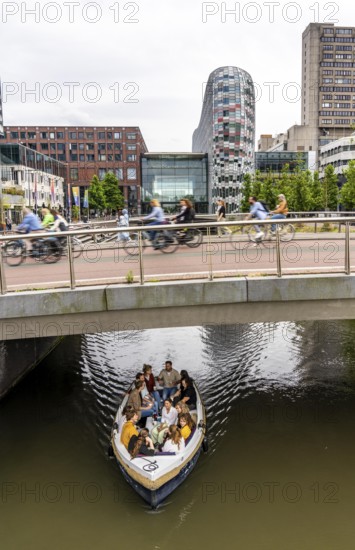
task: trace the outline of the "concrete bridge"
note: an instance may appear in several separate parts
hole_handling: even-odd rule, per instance
[[[59,337],[67,335],[181,326],[199,326],[207,324],[223,324],[334,319],[351,319],[355,317],[355,276],[338,274],[274,277],[233,277],[209,281],[205,279],[188,281],[147,283],[143,285],[127,284],[85,287],[74,290],[63,289],[8,293],[0,298],[0,341],[33,338]]]

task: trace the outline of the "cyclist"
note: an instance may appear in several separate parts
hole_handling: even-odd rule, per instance
[[[186,199],[181,199],[180,202],[181,209],[179,214],[173,217],[172,220],[179,224],[188,223],[193,223],[195,219],[196,214],[192,204],[190,200]],[[188,236],[188,228],[184,228],[177,233],[181,238],[185,240]]]
[[[148,224],[149,226],[156,225],[161,225],[166,223],[165,215],[163,210],[160,205],[159,201],[153,198],[150,202],[152,209],[151,213],[143,218],[143,221],[145,221],[153,219],[153,221]],[[149,240],[153,242],[155,238],[157,231],[149,231]],[[155,249],[158,249],[159,247],[154,246]]]
[[[37,231],[42,229],[42,227],[39,219],[38,218],[30,209],[25,207],[22,211],[23,213],[23,220],[21,224],[16,228],[21,231],[24,230],[25,233],[29,233],[33,231]]]
[[[41,231],[42,227],[39,219],[30,209],[25,207],[22,211],[23,213],[23,219],[22,223],[18,225],[17,230],[23,232],[27,234],[36,231]],[[34,246],[35,239],[30,239],[30,243]],[[31,247],[28,252],[31,253]]]
[[[43,215],[42,226],[43,228],[47,229],[52,226],[52,225],[54,222],[54,217],[52,213],[46,208],[42,208],[41,214]]]
[[[194,221],[195,215],[195,211],[192,204],[190,200],[186,199],[181,199],[180,202],[181,209],[179,214],[173,217],[172,220],[176,220],[177,223],[191,223]]]
[[[272,220],[277,219],[285,219],[287,214],[288,214],[288,210],[287,201],[284,194],[279,194],[278,197],[279,203],[276,207],[275,210],[270,212],[270,214],[274,214],[271,217]],[[276,224],[272,224],[271,227],[271,233],[275,235],[276,228]]]
[[[260,220],[265,220],[268,215],[268,213],[261,202],[258,201],[257,197],[251,195],[248,200],[250,204],[250,213],[246,217],[246,219],[256,218]],[[255,229],[257,232],[255,236],[259,240],[264,236],[264,232],[261,230],[259,225],[255,225]]]

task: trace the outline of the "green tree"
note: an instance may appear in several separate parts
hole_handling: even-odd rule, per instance
[[[242,195],[240,207],[240,211],[244,213],[249,212],[250,206],[249,202],[248,200],[252,193],[251,191],[252,187],[252,178],[250,173],[246,173],[243,178],[242,189]]]
[[[111,172],[107,172],[103,180],[103,189],[105,197],[106,207],[112,212],[124,207],[124,198],[120,190],[118,185],[119,183],[117,177]]]
[[[318,211],[324,209],[323,198],[322,187],[321,183],[319,179],[319,175],[317,171],[315,171],[311,180],[310,191],[310,210],[314,211]]]
[[[265,201],[268,205],[270,209],[273,209],[276,203],[277,189],[273,178],[271,172],[268,172],[267,176],[263,182],[260,194],[260,198]]]
[[[104,191],[103,184],[99,179],[97,175],[94,175],[90,183],[89,190],[88,188],[89,207],[96,211],[98,210],[100,214],[105,210],[106,206],[106,200]]]
[[[290,192],[291,180],[290,168],[289,164],[284,164],[282,167],[281,172],[281,176],[278,181],[277,184],[277,194],[284,194],[287,200],[288,200]]]
[[[251,196],[256,196],[258,199],[261,195],[262,187],[262,181],[260,171],[256,170],[254,177],[252,178],[251,189]]]
[[[336,210],[338,205],[338,198],[339,192],[337,183],[338,179],[337,173],[335,174],[333,165],[329,165],[325,169],[325,173],[324,177],[321,182],[322,186],[322,196],[323,204],[325,209]]]
[[[348,210],[354,210],[355,206],[355,159],[348,162],[348,167],[343,171],[346,181],[342,187],[340,194],[341,200],[342,205]]]
[[[311,172],[302,170],[298,164],[295,170],[291,177],[290,181],[290,185],[287,198],[290,209],[296,212],[304,212],[309,210],[311,197],[310,192],[310,183],[309,178]]]

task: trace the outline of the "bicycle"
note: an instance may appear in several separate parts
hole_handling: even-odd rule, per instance
[[[80,257],[84,249],[84,245],[80,240],[79,238],[75,236],[71,236],[70,239],[73,257],[76,258]],[[66,255],[68,254],[67,247],[67,241],[66,237],[61,237],[57,236],[59,243],[61,247],[61,253],[62,255]]]
[[[142,249],[143,253],[148,247],[151,247],[162,252],[162,253],[169,254],[175,252],[179,244],[176,237],[172,231],[154,229],[156,233],[154,240],[151,242],[149,235],[146,231],[141,231]],[[139,233],[132,232],[134,233],[130,233],[130,239],[124,243],[123,248],[126,254],[131,256],[138,255],[139,251]]]
[[[3,245],[3,257],[6,263],[10,266],[17,266],[24,262],[27,257],[31,257],[36,261],[42,261],[45,263],[54,263],[58,262],[61,256],[61,246],[57,238],[53,236],[49,237],[41,238],[34,238],[32,242],[32,250],[28,252],[25,241],[21,239],[16,239],[9,241]]]
[[[195,248],[201,245],[203,240],[203,236],[202,231],[196,228],[188,228],[184,227],[173,232],[173,233],[177,240],[179,245],[185,245],[191,248]]]
[[[281,224],[277,224],[275,219],[276,230],[271,232],[271,225],[262,226],[262,230],[263,234],[261,237],[256,237],[257,231],[255,226],[250,226],[247,231],[248,237],[251,242],[258,243],[264,243],[264,241],[271,241],[276,238],[276,231],[279,235],[280,241],[284,242],[288,242],[294,239],[295,233],[295,227],[291,223]]]

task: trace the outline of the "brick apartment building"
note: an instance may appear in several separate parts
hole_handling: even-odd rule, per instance
[[[5,126],[4,131],[4,137],[0,137],[4,143],[20,143],[36,151],[66,163],[66,184],[73,186],[80,186],[81,195],[83,199],[84,188],[90,184],[91,179],[96,174],[101,180],[108,171],[112,171],[119,180],[119,186],[124,196],[126,205],[132,210],[139,210],[141,195],[140,155],[148,151],[139,127],[108,127],[44,126]]]

